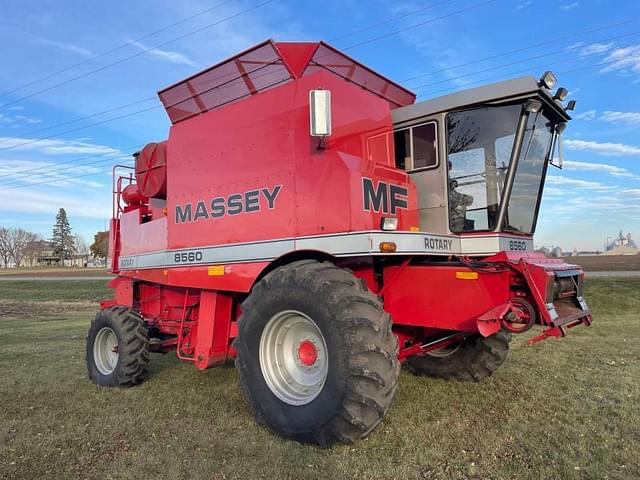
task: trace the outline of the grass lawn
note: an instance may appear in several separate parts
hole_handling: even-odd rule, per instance
[[[105,267],[92,267],[88,268],[74,267],[60,267],[56,266],[44,267],[41,266],[37,267],[4,268],[0,268],[0,276],[27,277],[67,277],[80,276],[103,277],[109,275]]]
[[[0,282],[0,301],[23,302],[27,303],[38,302],[56,302],[60,303],[71,302],[91,302],[95,304],[100,300],[111,296],[111,290],[107,286],[108,280],[104,279],[96,280],[40,280],[36,281],[16,280],[11,279]]]
[[[403,371],[394,406],[370,438],[353,445],[322,449],[284,441],[255,424],[240,395],[236,371],[231,365],[200,372],[191,365],[178,361],[173,354],[152,355],[150,379],[141,386],[130,389],[99,388],[88,381],[84,363],[84,337],[93,313],[88,303],[105,295],[105,281],[27,282],[1,282],[0,292],[0,354],[0,478],[196,478],[219,479],[293,478],[474,479],[640,479],[640,279],[590,279],[586,296],[595,313],[594,326],[575,328],[567,339],[546,341],[534,347],[526,347],[526,335],[514,339],[508,360],[495,375],[479,385],[417,378]],[[30,299],[18,309],[14,304]]]

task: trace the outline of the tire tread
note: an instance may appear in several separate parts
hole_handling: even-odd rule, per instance
[[[87,345],[86,360],[90,379],[95,383],[102,385],[111,386],[131,387],[142,383],[146,377],[149,358],[149,339],[145,325],[145,321],[139,313],[126,307],[117,306],[108,308],[97,313],[91,325],[87,339]],[[123,337],[119,346],[121,359],[114,377],[108,380],[93,368],[91,356],[93,347],[89,343],[91,338],[95,338],[95,334],[103,326],[97,325],[105,322],[111,324],[122,332]]]
[[[277,430],[261,417],[258,399],[252,399],[250,390],[242,373],[247,368],[239,348],[235,363],[240,372],[241,388],[249,402],[258,422],[265,424],[277,433],[301,441],[312,441],[324,446],[336,443],[349,443],[365,437],[379,424],[391,405],[398,382],[400,364],[397,358],[398,347],[396,338],[391,332],[391,319],[383,308],[382,300],[368,289],[365,281],[354,276],[352,272],[331,263],[312,260],[301,260],[275,269],[258,282],[242,305],[243,312],[249,311],[272,286],[298,284],[307,285],[331,301],[338,311],[345,312],[340,327],[349,350],[344,399],[328,421],[317,430],[293,434]],[[243,334],[243,317],[238,320],[239,336]]]

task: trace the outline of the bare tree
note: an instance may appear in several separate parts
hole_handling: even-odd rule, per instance
[[[8,268],[9,264],[10,257],[11,257],[8,245],[9,245],[8,239],[9,233],[9,229],[4,227],[0,227],[0,259],[2,260],[4,268]]]
[[[86,242],[82,236],[77,234],[74,237],[75,253],[78,255],[89,255],[90,253],[89,247],[88,247]]]
[[[8,236],[7,234],[9,255],[14,262],[16,267],[20,266],[25,255],[28,244],[32,242],[36,239],[36,235],[21,228],[13,228],[8,230]]]
[[[80,258],[81,262],[81,266],[87,267],[90,255],[91,254],[90,249],[85,240],[81,235],[76,234],[74,237],[74,242],[75,252],[76,258]]]

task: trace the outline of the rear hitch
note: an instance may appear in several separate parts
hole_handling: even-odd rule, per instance
[[[562,325],[557,325],[549,328],[545,330],[539,335],[528,340],[527,343],[531,346],[539,342],[547,339],[553,337],[557,338],[561,338],[567,335],[567,330],[576,326],[583,324],[587,326],[590,326],[592,322],[590,313],[578,319],[571,321]]]

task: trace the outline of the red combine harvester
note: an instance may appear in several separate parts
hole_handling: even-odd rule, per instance
[[[416,103],[414,94],[326,44],[265,42],[159,92],[172,124],[168,140],[148,145],[136,155],[135,172],[114,168],[114,200],[110,239],[113,300],[103,301],[87,337],[88,376],[99,385],[128,386],[143,382],[150,353],[175,350],[177,356],[203,370],[235,358],[243,389],[258,421],[287,438],[327,445],[366,437],[380,422],[393,401],[402,361],[413,373],[449,379],[480,380],[492,374],[505,360],[512,333],[522,333],[539,324],[543,332],[528,342],[566,335],[569,328],[592,321],[582,294],[583,272],[580,267],[533,252],[533,239],[545,175],[557,146],[561,156],[561,136],[575,102],[563,106],[566,88],[551,93],[556,78],[548,71],[539,81],[527,76]]]

